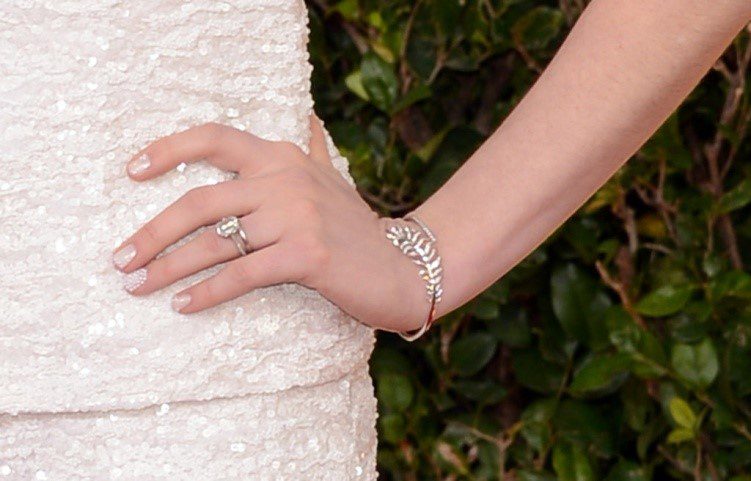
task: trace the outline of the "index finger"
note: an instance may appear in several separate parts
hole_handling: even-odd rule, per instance
[[[127,164],[128,175],[135,180],[144,180],[158,176],[174,168],[182,162],[190,163],[203,159],[223,170],[239,172],[247,168],[253,158],[247,152],[259,151],[268,142],[248,132],[242,131],[233,127],[214,122],[210,122],[159,138],[137,153]]]

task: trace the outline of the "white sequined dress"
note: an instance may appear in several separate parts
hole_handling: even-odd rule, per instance
[[[223,122],[272,140],[291,140],[307,150],[311,108],[307,12],[303,0],[3,0],[0,4],[0,479],[23,480],[376,480],[376,403],[367,364],[374,344],[374,332],[310,289],[292,283],[262,288],[220,306],[186,316],[170,310],[171,295],[220,269],[218,265],[144,297],[133,297],[122,288],[122,275],[112,267],[111,253],[120,242],[190,188],[229,179],[231,174],[198,161],[141,184],[128,179],[123,165],[139,149],[156,138],[208,121]],[[328,141],[335,165],[351,184],[347,162]]]

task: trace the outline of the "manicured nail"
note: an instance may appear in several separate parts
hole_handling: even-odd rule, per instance
[[[186,293],[180,293],[173,296],[171,303],[173,309],[178,312],[183,308],[189,304],[191,300],[190,294]]]
[[[132,292],[140,286],[146,281],[147,275],[147,268],[140,268],[136,270],[123,276],[123,286],[128,292]]]
[[[132,244],[128,244],[113,254],[113,261],[118,268],[123,268],[135,257],[136,253],[136,247]]]
[[[148,169],[151,164],[149,155],[145,153],[135,159],[130,161],[127,166],[128,172],[132,175],[136,175]]]

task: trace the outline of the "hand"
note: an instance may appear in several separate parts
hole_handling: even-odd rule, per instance
[[[144,181],[158,176],[182,163],[203,159],[222,169],[237,172],[237,179],[191,189],[143,226],[116,249],[112,259],[116,267],[125,272],[125,289],[135,295],[145,295],[211,266],[226,262],[223,270],[174,295],[172,307],[180,313],[194,313],[233,299],[256,288],[286,282],[295,282],[314,289],[361,322],[376,328],[402,331],[415,329],[421,325],[428,311],[423,282],[417,274],[417,267],[384,237],[387,218],[379,218],[332,164],[320,121],[312,115],[310,155],[291,142],[267,141],[247,132],[217,123],[208,123],[158,139],[134,156],[127,173],[135,180]],[[242,257],[232,239],[219,236],[213,227],[222,217],[236,215],[247,235],[251,252]],[[186,235],[204,226],[211,226],[190,241],[159,258],[155,256]]]

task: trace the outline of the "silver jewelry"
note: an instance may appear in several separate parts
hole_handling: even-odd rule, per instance
[[[404,219],[411,220],[418,224],[429,238],[434,242],[436,241],[436,238],[432,232],[423,221],[418,218],[414,215],[410,213],[404,216]]]
[[[430,304],[430,310],[427,319],[419,329],[412,333],[397,332],[401,337],[408,341],[413,341],[422,335],[432,324],[434,320],[436,304],[441,301],[443,291],[442,284],[442,273],[441,258],[434,246],[436,239],[431,230],[420,220],[412,214],[408,214],[402,220],[414,222],[420,228],[415,228],[407,224],[396,224],[389,227],[386,233],[387,238],[416,264],[420,267],[419,274],[426,284],[427,299]]]
[[[224,238],[229,238],[231,237],[241,255],[248,255],[248,243],[247,236],[242,227],[239,219],[235,216],[228,216],[221,219],[215,226],[215,232],[220,236]]]

